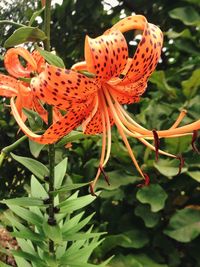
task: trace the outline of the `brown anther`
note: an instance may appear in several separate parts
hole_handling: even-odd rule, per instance
[[[160,142],[158,134],[156,130],[155,129],[153,130],[152,131],[154,138],[155,153],[156,157],[156,161],[158,161],[159,154],[159,150]]]
[[[100,164],[99,168],[101,172],[102,173],[105,180],[110,187],[110,184],[109,179],[102,166]]]
[[[179,166],[179,170],[177,174],[178,176],[180,174],[184,165],[184,157],[183,159],[182,155],[178,155],[176,158],[180,161]]]
[[[194,130],[193,132],[191,144],[193,149],[193,151],[198,152],[196,153],[200,154],[200,152],[197,147],[195,143],[198,139],[198,130]]]
[[[137,187],[140,187],[149,186],[150,182],[150,180],[149,176],[145,173],[143,173],[144,177],[144,183],[138,184]]]
[[[97,197],[97,196],[94,191],[94,189],[92,184],[91,182],[89,186],[90,190],[90,194],[93,196]]]

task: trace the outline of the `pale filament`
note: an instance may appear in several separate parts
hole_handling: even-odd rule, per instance
[[[103,93],[100,90],[99,94],[101,94],[101,98],[102,102],[103,110],[106,122],[107,139],[107,146],[106,157],[102,165],[102,167],[104,167],[108,161],[110,156],[111,148],[111,128],[109,116],[108,111],[105,100],[104,99]]]
[[[192,135],[193,130],[197,130],[200,129],[200,120],[199,120],[195,122],[187,125],[176,128],[165,130],[158,130],[157,133],[159,137],[159,138],[164,137],[171,138],[189,135]],[[136,133],[135,132],[142,134],[140,135],[135,136],[135,134],[134,134],[130,136],[141,138],[149,138],[153,139],[153,135],[152,131],[147,130],[141,131],[141,128],[134,126],[126,120],[124,120],[124,123],[132,133]],[[177,126],[180,122],[180,115],[178,119],[178,122],[176,122]],[[142,133],[142,132],[146,132],[147,133]],[[136,121],[134,124],[136,125]],[[146,128],[141,127],[144,129]],[[117,104],[117,101],[116,102]],[[127,115],[128,117],[128,114]],[[182,117],[182,114],[181,115]]]
[[[95,106],[91,113],[86,119],[83,123],[82,121],[82,128],[84,132],[86,128],[88,123],[89,123],[96,113],[99,105],[99,99],[97,95],[95,98]]]
[[[187,113],[188,112],[184,109],[182,110],[181,111],[177,119],[174,123],[170,128],[170,129],[174,129],[177,128],[177,127],[183,119]]]
[[[136,137],[138,140],[144,144],[149,148],[154,151],[156,151],[155,147],[143,138],[139,137]],[[163,155],[175,158],[177,157],[175,155],[171,154],[159,149],[158,152]],[[124,119],[124,114],[122,114],[122,110],[119,110],[117,106],[116,108],[116,111],[118,115],[120,120],[124,120],[125,118]],[[132,132],[136,135],[141,136],[135,132]],[[130,134],[127,135],[131,136]]]
[[[117,115],[113,104],[109,93],[106,87],[104,87],[104,94],[111,111],[112,115],[118,130],[123,140],[126,147],[133,162],[136,168],[142,177],[145,178],[145,177],[139,165],[138,164],[136,159],[131,148],[126,136],[123,130],[123,128],[124,128],[122,123],[120,123],[120,121]]]
[[[91,184],[92,187],[94,188],[96,184],[101,173],[101,168],[104,162],[106,147],[106,125],[104,112],[101,112],[102,125],[103,129],[102,138],[102,145],[101,154],[99,166],[97,173],[94,179]]]

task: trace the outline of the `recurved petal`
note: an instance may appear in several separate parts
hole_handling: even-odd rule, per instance
[[[119,103],[124,104],[128,104],[136,102],[140,101],[139,100],[141,95],[145,92],[147,85],[146,79],[147,78],[143,77],[142,78],[135,82],[130,83],[126,84],[123,84],[123,82],[117,84],[113,83],[110,82],[110,90],[112,91],[112,95],[114,95],[117,99]]]
[[[14,98],[11,98],[11,104],[12,112],[15,118],[15,119],[24,133],[32,140],[39,143],[44,144],[51,144],[57,142],[58,140],[66,135],[82,123],[82,122],[88,115],[91,111],[94,105],[93,103],[93,99],[84,103],[79,104],[74,106],[69,110],[65,116],[64,116],[58,121],[53,124],[47,129],[43,135],[38,135],[34,133],[25,125],[18,112],[15,105]]]
[[[136,89],[132,87],[132,85],[130,86],[121,86],[109,87],[109,89],[111,93],[120,104],[129,104],[139,102],[141,93],[142,90],[142,93],[145,89],[143,88],[137,89],[137,93],[136,90]],[[140,93],[139,91],[140,89]]]
[[[98,88],[96,84],[94,79],[86,77],[85,75],[76,72],[72,70],[62,69],[51,65],[47,65],[45,69],[39,76],[39,78],[32,79],[31,86],[37,95],[48,103],[53,102],[52,104],[57,104],[55,105],[61,104],[65,101],[72,101],[78,102],[85,101],[89,98],[95,93],[97,92]]]
[[[118,77],[120,73],[124,70],[128,57],[128,50],[126,41],[122,33],[118,30],[113,30],[106,34],[104,34],[94,39],[87,36],[85,40],[85,58],[87,66],[87,70],[92,73],[96,74],[97,79],[101,80],[101,82],[107,81],[111,78]]]
[[[43,57],[41,55],[37,50],[34,50],[31,54],[37,65],[37,73],[40,73],[44,70],[45,66],[45,61]],[[28,68],[31,72],[32,70],[32,66],[29,62],[27,65],[27,70]]]
[[[145,77],[146,81],[147,81],[149,77],[154,70],[157,64],[160,57],[163,40],[163,35],[160,29],[155,25],[148,23],[144,16],[132,16],[124,19],[119,22],[113,26],[114,29],[118,29],[122,31],[122,32],[137,29],[143,30],[142,38],[139,43],[129,68],[125,76],[122,80],[122,84],[130,83],[134,82],[143,77]]]
[[[5,55],[4,60],[5,67],[9,74],[17,78],[20,77],[30,77],[30,73],[37,70],[37,64],[36,62],[29,51],[22,47],[17,47],[19,48],[12,48],[7,51]],[[20,56],[32,67],[28,69],[22,65],[19,59],[19,55]]]
[[[10,97],[15,96],[18,94],[19,85],[18,81],[14,78],[1,74],[0,75],[0,96],[6,97]]]

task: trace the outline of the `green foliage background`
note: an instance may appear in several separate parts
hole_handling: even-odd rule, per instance
[[[190,144],[191,137],[161,140],[161,147],[168,152],[184,155],[185,165],[181,174],[177,176],[179,162],[162,156],[155,163],[155,155],[135,140],[129,140],[143,170],[148,173],[151,179],[151,183],[149,187],[139,189],[136,184],[140,182],[140,178],[135,171],[127,152],[118,136],[117,131],[113,128],[113,140],[111,158],[106,168],[111,184],[109,188],[102,178],[97,187],[102,189],[102,194],[89,208],[88,212],[96,211],[94,222],[99,231],[107,231],[108,234],[103,244],[97,249],[93,258],[105,259],[114,254],[116,256],[109,266],[126,267],[200,267],[200,261],[199,247],[200,243],[200,207],[199,203],[200,193],[200,158],[198,154],[193,152]],[[200,30],[200,2],[196,0],[181,0],[177,1],[161,0],[156,1],[142,0],[128,0],[120,1],[116,7],[109,6],[105,1],[83,0],[64,0],[62,5],[55,5],[52,12],[52,46],[64,60],[67,67],[84,58],[84,39],[87,34],[92,37],[98,36],[122,17],[133,13],[145,15],[150,22],[160,26],[165,36],[162,60],[158,65],[157,70],[151,77],[147,90],[139,103],[128,107],[129,111],[139,123],[150,129],[165,129],[171,126],[182,108],[189,110],[183,123],[188,123],[198,119],[200,114]],[[97,136],[78,139],[75,131],[69,139],[73,140],[71,149],[65,149],[61,146],[57,145],[56,160],[58,164],[64,157],[68,157],[68,168],[67,179],[77,182],[88,182],[94,177],[98,163],[101,142],[101,138]],[[10,157],[4,163],[0,173],[1,185],[1,198],[23,194],[22,186],[29,183],[29,171],[22,169]],[[10,115],[5,99],[0,99],[0,149],[12,143],[22,134],[17,132],[18,127]],[[7,4],[0,11],[0,19],[9,19],[24,23],[30,18],[37,5],[35,1],[14,1],[11,5]],[[0,33],[1,50],[4,51],[3,44],[9,33],[14,32],[14,27],[1,26]],[[22,156],[30,156],[28,140],[16,150],[15,154]],[[46,164],[45,147],[40,154],[41,161]],[[132,55],[136,47],[130,45],[129,50]],[[133,35],[127,34],[128,39],[133,41]],[[4,71],[2,61],[0,71]],[[199,146],[199,139],[195,145]]]

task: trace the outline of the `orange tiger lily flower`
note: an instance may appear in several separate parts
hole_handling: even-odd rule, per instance
[[[7,98],[16,97],[15,105],[17,110],[23,121],[26,121],[26,116],[23,114],[22,109],[25,108],[34,110],[39,113],[39,114],[44,121],[47,122],[47,111],[43,107],[40,100],[34,96],[30,87],[29,83],[16,79],[17,78],[30,78],[33,73],[39,73],[43,70],[45,65],[45,61],[43,57],[36,50],[31,53],[21,46],[17,48],[13,48],[9,49],[5,55],[4,60],[5,67],[7,71],[11,76],[2,74],[0,74],[0,95]],[[25,67],[22,65],[19,59],[19,56],[24,59],[27,63]]]
[[[23,131],[33,140],[40,143],[49,144],[57,141],[82,123],[84,133],[89,134],[98,134],[102,133],[102,148],[99,166],[96,177],[91,184],[91,193],[101,173],[107,178],[103,169],[109,159],[111,148],[111,126],[115,124],[122,139],[137,170],[144,179],[146,184],[150,181],[147,174],[143,173],[136,159],[128,141],[127,137],[135,137],[145,145],[157,153],[176,158],[178,157],[159,149],[159,138],[189,135],[200,128],[200,120],[182,127],[178,127],[186,112],[182,112],[170,129],[161,131],[149,130],[141,126],[133,120],[123,108],[121,104],[130,104],[139,101],[140,97],[144,92],[147,86],[147,82],[149,77],[154,70],[160,57],[163,40],[163,36],[158,26],[148,23],[144,16],[135,15],[123,19],[116,24],[102,35],[94,39],[92,39],[87,36],[85,40],[85,61],[74,65],[71,70],[62,69],[49,65],[47,65],[44,71],[37,77],[32,79],[31,87],[37,97],[38,97],[49,104],[68,112],[61,119],[55,123],[41,135],[37,135],[31,132],[21,120],[13,104],[12,109],[15,118]],[[128,57],[128,47],[123,32],[135,29],[143,31],[142,38],[132,59]],[[79,72],[83,70],[95,74],[95,78],[90,78]],[[154,145],[148,142],[148,140],[154,140]]]

